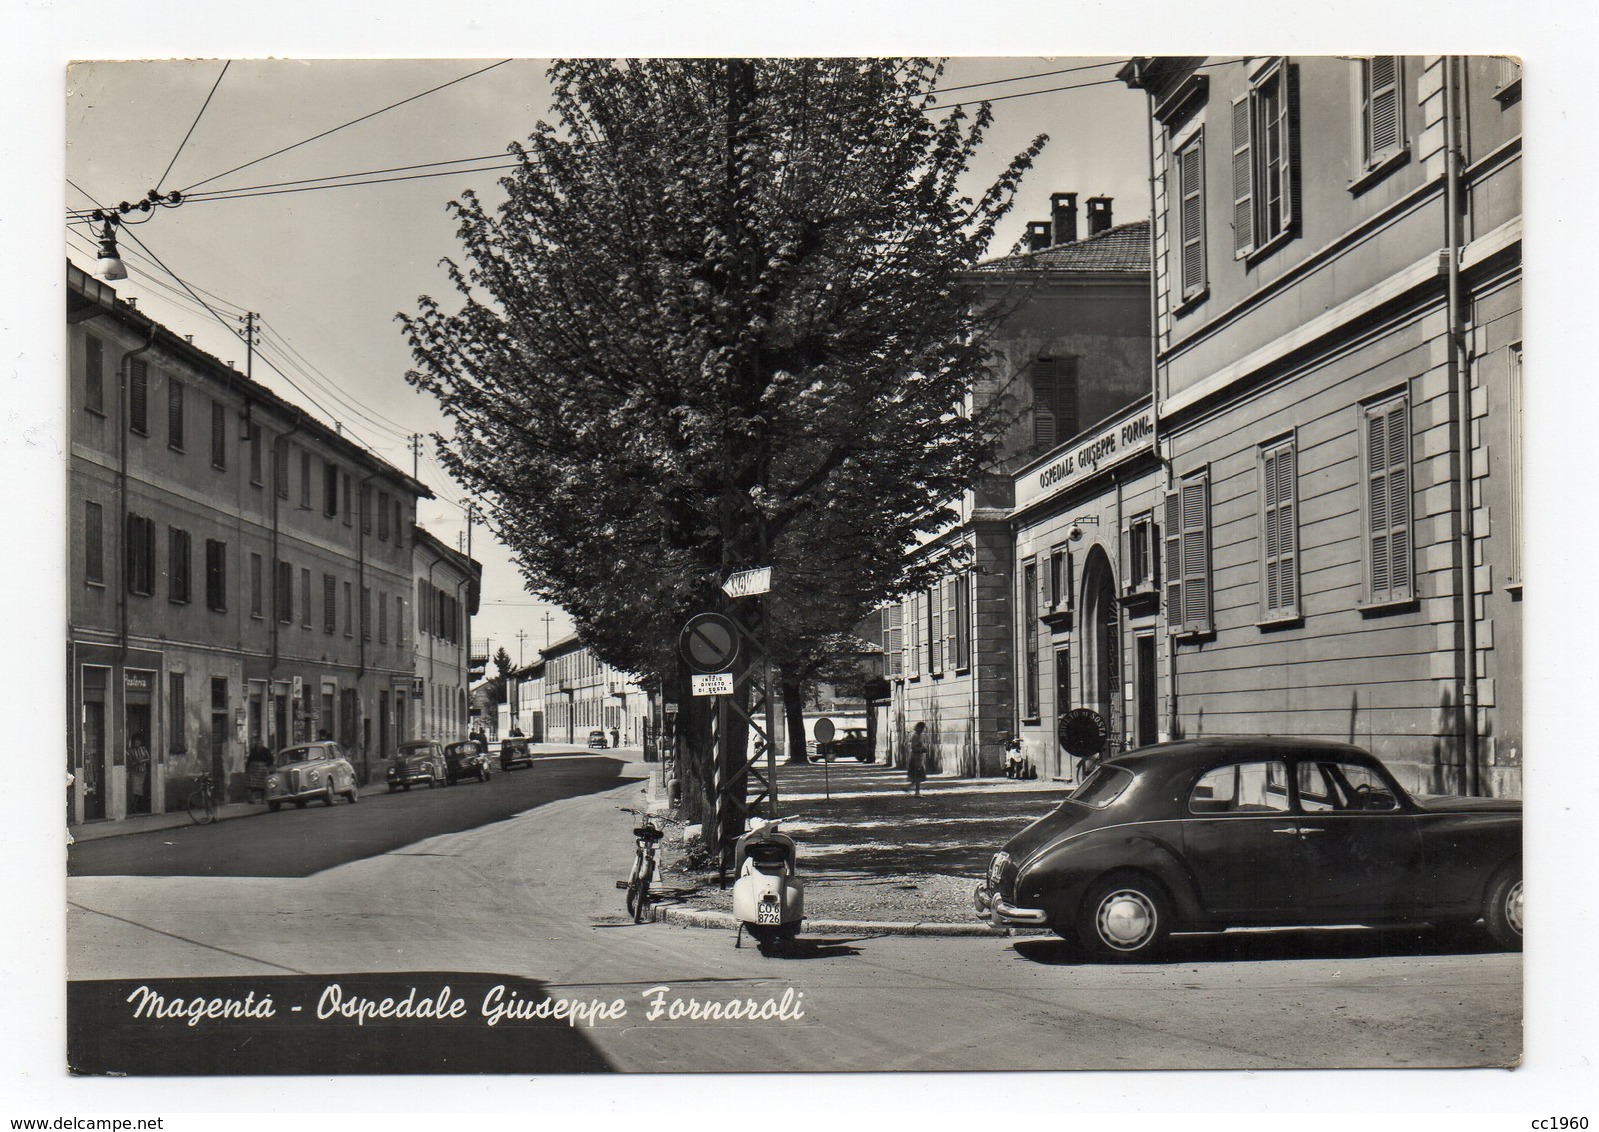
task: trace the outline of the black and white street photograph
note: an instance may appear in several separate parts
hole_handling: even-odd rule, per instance
[[[1075,15],[1025,7],[1029,35],[814,37],[490,33],[456,13],[409,49],[332,20],[317,51],[303,37],[86,38],[56,61],[57,165],[35,168],[39,276],[26,272],[42,353],[7,350],[28,395],[12,409],[13,551],[43,581],[16,611],[28,793],[28,912],[8,968],[45,1005],[25,1094],[83,1114],[494,1111],[596,1103],[595,1075],[630,1081],[612,1104],[702,1112],[804,1111],[838,1096],[954,1112],[1111,1111],[1148,1083],[1139,1111],[1266,1111],[1400,1111],[1588,1120],[1549,1080],[1589,1072],[1591,992],[1559,946],[1592,917],[1582,878],[1594,774],[1581,755],[1586,641],[1550,621],[1551,571],[1586,556],[1548,536],[1582,481],[1538,422],[1584,409],[1561,385],[1556,273],[1533,273],[1540,382],[1524,376],[1523,197],[1562,147],[1534,129],[1538,62],[1513,24],[1310,41],[1300,33],[1087,36]]]

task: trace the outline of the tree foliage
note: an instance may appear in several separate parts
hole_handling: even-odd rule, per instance
[[[401,315],[417,365],[408,379],[436,396],[454,431],[438,438],[443,465],[489,508],[490,525],[514,555],[532,591],[565,607],[583,638],[615,666],[657,675],[687,615],[720,606],[719,582],[735,569],[773,566],[772,628],[779,664],[801,669],[871,606],[929,581],[904,551],[948,521],[948,509],[990,456],[991,421],[967,408],[966,391],[985,363],[990,327],[965,273],[978,262],[1043,139],[1039,138],[974,199],[961,188],[990,120],[988,108],[931,112],[942,65],[921,59],[561,61],[552,67],[553,112],[514,153],[520,166],[501,182],[506,200],[492,209],[473,193],[454,203],[465,260],[446,264],[460,297],[452,310],[424,296],[415,315]]]

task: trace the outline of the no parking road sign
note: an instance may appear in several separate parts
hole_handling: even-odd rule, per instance
[[[730,669],[739,652],[738,632],[732,621],[726,616],[716,613],[702,613],[690,618],[680,635],[679,648],[681,657],[692,671],[704,674],[721,673]]]

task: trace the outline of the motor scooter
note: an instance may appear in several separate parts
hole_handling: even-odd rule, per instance
[[[763,820],[735,842],[734,860],[733,911],[739,927],[734,946],[740,948],[746,927],[763,955],[787,946],[797,937],[803,920],[803,886],[795,875],[797,855],[794,839],[778,830],[783,819]]]

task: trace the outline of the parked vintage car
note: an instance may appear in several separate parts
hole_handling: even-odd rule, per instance
[[[593,729],[588,733],[587,744],[588,748],[608,748],[610,745],[605,731],[600,729]]]
[[[484,747],[473,739],[446,744],[444,748],[448,784],[453,785],[461,779],[470,777],[484,783],[490,779],[490,768],[488,755]]]
[[[528,739],[521,737],[503,739],[500,747],[499,760],[501,769],[508,772],[520,766],[532,767],[534,760]]]
[[[1096,958],[1130,960],[1154,956],[1171,932],[1218,931],[1229,927],[1352,924],[1461,926],[1484,920],[1491,938],[1507,950],[1522,947],[1521,801],[1408,795],[1374,756],[1356,747],[1326,741],[1250,737],[1197,739],[1148,746],[1102,762],[1056,810],[1022,830],[996,854],[974,897],[979,916],[996,926],[1046,926]]]
[[[407,791],[415,784],[425,784],[431,788],[447,780],[447,763],[441,744],[430,740],[411,740],[400,743],[387,768],[388,792],[395,792],[403,788]]]
[[[359,796],[354,769],[337,743],[330,741],[317,741],[284,748],[277,752],[272,768],[265,774],[264,797],[271,812],[278,812],[286,801],[304,809],[308,801],[319,799],[330,807],[338,795],[353,804],[359,801]]]
[[[866,728],[847,728],[839,732],[832,740],[816,742],[816,757],[833,759],[854,758],[863,763],[875,762],[875,754]]]

